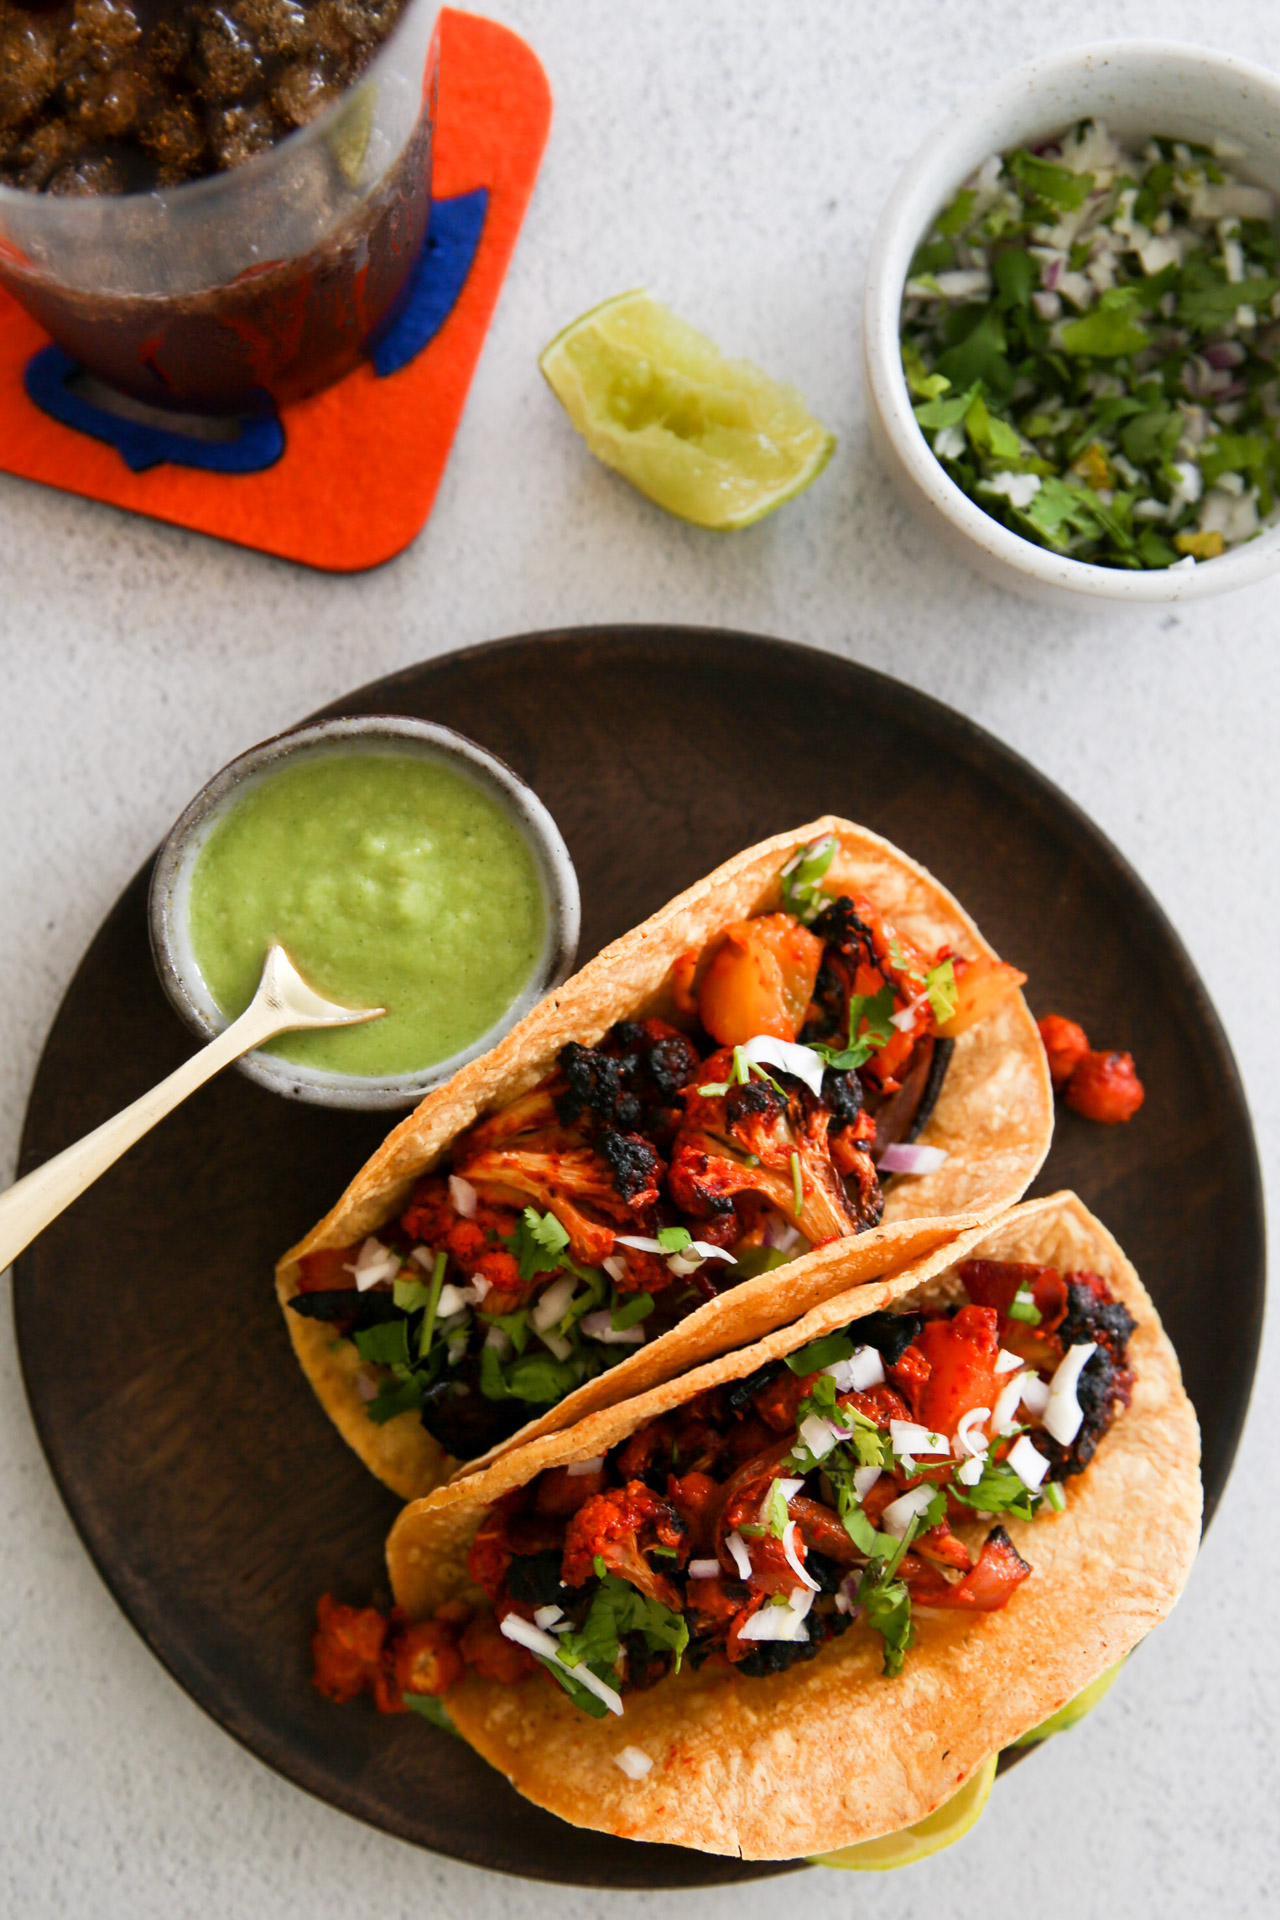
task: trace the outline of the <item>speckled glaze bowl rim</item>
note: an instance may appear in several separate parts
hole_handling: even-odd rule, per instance
[[[946,523],[939,530],[983,572],[1032,597],[1065,600],[1074,596],[1130,603],[1155,604],[1206,597],[1260,581],[1280,566],[1280,525],[1272,525],[1243,546],[1192,568],[1132,572],[1090,564],[1053,553],[1010,531],[971,500],[946,473],[914,419],[899,350],[900,303],[911,256],[933,218],[987,152],[1004,151],[1011,139],[996,135],[984,143],[984,155],[972,152],[978,127],[1021,119],[1028,95],[1074,79],[1081,83],[1125,70],[1140,75],[1174,67],[1189,75],[1208,75],[1266,99],[1280,127],[1280,75],[1229,54],[1193,44],[1153,39],[1125,39],[1093,43],[1038,58],[1013,70],[969,100],[915,151],[882,212],[870,250],[864,298],[864,353],[869,407],[910,498]],[[1059,131],[1065,120],[1047,100],[1043,135]],[[1224,137],[1238,130],[1224,124]]]
[[[406,1109],[494,1044],[547,993],[567,978],[575,959],[580,929],[580,898],[576,870],[556,823],[536,793],[499,757],[458,731],[438,723],[392,714],[334,718],[300,726],[267,739],[231,760],[196,794],[167,834],[153,867],[147,908],[152,951],[163,989],[181,1019],[204,1042],[212,1039],[229,1024],[214,1003],[193,956],[185,919],[191,876],[204,840],[242,794],[288,762],[371,748],[386,752],[417,753],[452,766],[496,799],[521,832],[535,859],[547,902],[547,929],[542,953],[526,987],[497,1022],[467,1047],[431,1066],[400,1075],[366,1076],[333,1073],[256,1050],[241,1057],[236,1067],[256,1083],[285,1097],[311,1104],[366,1110]]]

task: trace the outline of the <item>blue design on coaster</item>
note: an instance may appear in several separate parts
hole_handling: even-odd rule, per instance
[[[441,329],[460,296],[476,256],[487,215],[489,191],[484,187],[432,203],[427,239],[398,308],[370,340],[367,350],[376,374],[385,378],[404,368],[422,352]]]
[[[69,383],[81,371],[78,364],[60,348],[52,344],[36,353],[23,371],[26,393],[36,406],[62,424],[112,446],[133,472],[142,472],[166,462],[215,473],[246,474],[261,472],[278,462],[285,449],[285,431],[278,417],[242,417],[232,438],[208,438],[130,418],[102,407],[75,391]]]

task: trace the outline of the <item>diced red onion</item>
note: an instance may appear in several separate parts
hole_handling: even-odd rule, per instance
[[[948,1150],[915,1143],[893,1143],[885,1148],[879,1158],[879,1169],[883,1172],[913,1175],[925,1175],[938,1170],[949,1158]]]
[[[738,1571],[739,1577],[744,1581],[750,1580],[752,1573],[752,1565],[747,1546],[740,1533],[736,1530],[727,1536],[725,1545]]]
[[[1029,1490],[1034,1492],[1038,1490],[1048,1471],[1049,1461],[1034,1445],[1029,1435],[1023,1433],[1015,1443],[1006,1458],[1006,1463]]]
[[[776,1216],[771,1215],[766,1222],[762,1237],[763,1244],[784,1253],[789,1253],[804,1238],[799,1230],[793,1226],[782,1221]]]
[[[707,1579],[719,1577],[722,1570],[717,1558],[699,1558],[690,1560],[687,1567],[688,1576],[693,1579]]]
[[[836,1595],[835,1602],[836,1610],[842,1614],[856,1617],[861,1611],[856,1598],[861,1579],[861,1572],[855,1572],[846,1576],[841,1582]]]
[[[593,1339],[604,1345],[642,1345],[646,1338],[642,1325],[621,1329],[612,1327],[610,1309],[598,1309],[584,1316],[580,1324],[583,1332]]]
[[[604,1464],[605,1455],[598,1455],[587,1459],[574,1462],[568,1465],[566,1471],[568,1477],[583,1477],[594,1474],[600,1471]]]
[[[1219,370],[1232,369],[1243,364],[1247,356],[1247,350],[1241,342],[1234,340],[1225,340],[1206,345],[1203,351],[1203,357],[1211,367]]]
[[[450,1175],[448,1183],[450,1201],[461,1218],[472,1219],[476,1218],[478,1200],[476,1189],[467,1180],[457,1175]]]
[[[356,1375],[356,1391],[360,1400],[367,1403],[375,1398],[379,1390],[378,1385],[371,1377],[362,1371]]]
[[[641,1749],[634,1746],[627,1746],[613,1756],[614,1763],[629,1779],[636,1781],[647,1775],[651,1770],[654,1764],[650,1756]]]
[[[500,1622],[500,1631],[508,1638],[525,1647],[575,1680],[602,1701],[614,1715],[623,1715],[623,1703],[618,1693],[601,1680],[584,1665],[571,1668],[559,1658],[556,1641],[547,1633],[515,1614],[506,1614]]]
[[[830,1422],[816,1415],[810,1414],[800,1423],[798,1431],[800,1439],[817,1461],[823,1459],[832,1449],[841,1435]]]

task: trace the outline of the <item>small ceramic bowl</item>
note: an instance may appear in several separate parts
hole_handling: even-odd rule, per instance
[[[1134,572],[1098,566],[1057,555],[1013,533],[982,510],[949,478],[914,419],[900,356],[900,306],[911,257],[943,206],[989,155],[1050,138],[1083,118],[1098,118],[1119,138],[1139,143],[1158,133],[1204,143],[1227,136],[1245,146],[1249,159],[1231,163],[1245,177],[1280,192],[1280,77],[1239,59],[1201,48],[1160,41],[1116,41],[1051,55],[1015,70],[972,99],[916,152],[887,204],[872,242],[864,304],[864,356],[871,427],[880,452],[904,497],[953,553],[997,584],[1041,602],[1077,605],[1081,596],[1133,604],[1197,599],[1256,582],[1280,567],[1280,526],[1271,526],[1248,542],[1196,567]]]
[[[190,885],[197,857],[210,832],[246,790],[287,763],[345,752],[413,754],[446,764],[481,788],[501,806],[527,841],[542,882],[548,910],[544,949],[525,989],[487,1033],[453,1056],[411,1073],[382,1077],[333,1073],[255,1050],[236,1063],[249,1078],[283,1096],[309,1103],[360,1109],[405,1108],[493,1045],[547,992],[566,979],[575,958],[580,926],[580,903],[576,872],[560,831],[540,799],[504,762],[463,735],[436,723],[390,715],[338,718],[298,728],[256,746],[226,765],[194,798],[166,837],[153,870],[149,900],[151,944],[160,979],[176,1011],[202,1040],[212,1040],[227,1024],[194,961],[188,923]]]

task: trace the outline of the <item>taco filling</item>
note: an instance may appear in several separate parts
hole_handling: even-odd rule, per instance
[[[359,1350],[368,1418],[380,1423],[412,1410],[451,1456],[472,1459],[732,1285],[880,1222],[887,1179],[933,1171],[947,1155],[913,1142],[935,1106],[956,1036],[979,1022],[1026,977],[988,955],[970,960],[946,947],[925,954],[864,898],[830,897],[820,886],[838,845],[831,834],[800,850],[781,873],[783,909],[730,924],[674,964],[676,1024],[655,1019],[620,1022],[593,1048],[569,1041],[551,1074],[458,1137],[447,1160],[419,1182],[395,1225],[355,1246],[303,1254],[291,1312],[326,1323]]]
[[[962,1305],[873,1313],[643,1425],[602,1456],[547,1469],[488,1509],[469,1549],[467,1572],[486,1603],[452,1599],[421,1623],[321,1600],[314,1643],[316,1688],[338,1701],[368,1690],[384,1712],[444,1694],[470,1671],[492,1682],[518,1682],[539,1664],[587,1715],[622,1714],[627,1692],[651,1687],[684,1663],[725,1662],[746,1679],[779,1673],[850,1629],[880,1636],[885,1676],[900,1673],[913,1640],[915,1608],[991,1613],[1008,1606],[1033,1569],[1014,1547],[1002,1518],[1026,1521],[1067,1508],[1066,1482],[1086,1470],[1103,1435],[1129,1402],[1135,1382],[1127,1351],[1136,1322],[1099,1275],[1015,1262],[965,1260],[955,1269],[968,1297]]]

